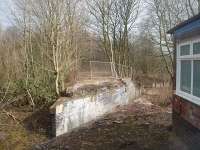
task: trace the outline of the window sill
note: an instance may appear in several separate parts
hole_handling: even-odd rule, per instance
[[[200,58],[200,54],[196,54],[192,55],[182,56],[177,57],[177,60],[185,60],[183,59],[192,60],[199,60]]]
[[[177,95],[187,100],[188,101],[193,103],[199,106],[200,106],[200,98],[197,97],[186,93],[181,91],[176,91],[176,95]]]

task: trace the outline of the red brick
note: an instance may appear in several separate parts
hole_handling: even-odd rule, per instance
[[[178,96],[174,96],[173,104],[173,108],[174,112],[178,113],[180,116],[181,117],[187,121],[195,127],[199,129],[200,129],[200,107],[182,98]]]

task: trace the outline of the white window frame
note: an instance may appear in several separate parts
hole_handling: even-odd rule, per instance
[[[200,60],[200,54],[197,54],[193,55],[193,44],[199,42],[200,42],[200,38],[196,39],[194,39],[188,40],[184,42],[181,42],[177,44],[177,63],[176,80],[176,95],[177,95],[189,101],[198,105],[200,105],[200,98],[196,96],[193,95],[193,75],[194,71],[193,70],[194,64],[194,60]],[[191,72],[192,72],[191,75],[191,94],[185,93],[187,92],[182,91],[180,85],[181,87],[181,61],[183,60],[191,60],[191,66],[192,64],[191,69],[192,67]],[[190,55],[181,56],[180,54],[180,50],[181,46],[185,46],[183,45],[190,45]]]

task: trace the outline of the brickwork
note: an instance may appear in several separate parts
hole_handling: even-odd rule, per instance
[[[174,113],[176,113],[185,120],[187,121],[195,127],[199,129],[200,129],[200,106],[194,104],[178,96],[174,95],[173,105],[173,109]]]
[[[180,115],[178,113],[174,112],[173,115],[173,128],[175,136],[179,138],[179,142],[175,141],[173,141],[172,148],[169,150],[200,150],[200,130],[199,130],[192,125],[192,124],[180,117]]]

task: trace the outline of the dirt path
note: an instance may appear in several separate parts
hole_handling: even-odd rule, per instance
[[[35,149],[40,150],[47,150],[45,149],[54,150],[116,150],[169,150],[171,133],[171,114],[168,110],[152,104],[144,99],[141,98],[134,103],[130,105],[122,107],[117,108],[116,112],[108,115],[96,121],[87,127],[85,127],[71,133],[64,135],[52,140],[45,144],[36,146]]]

